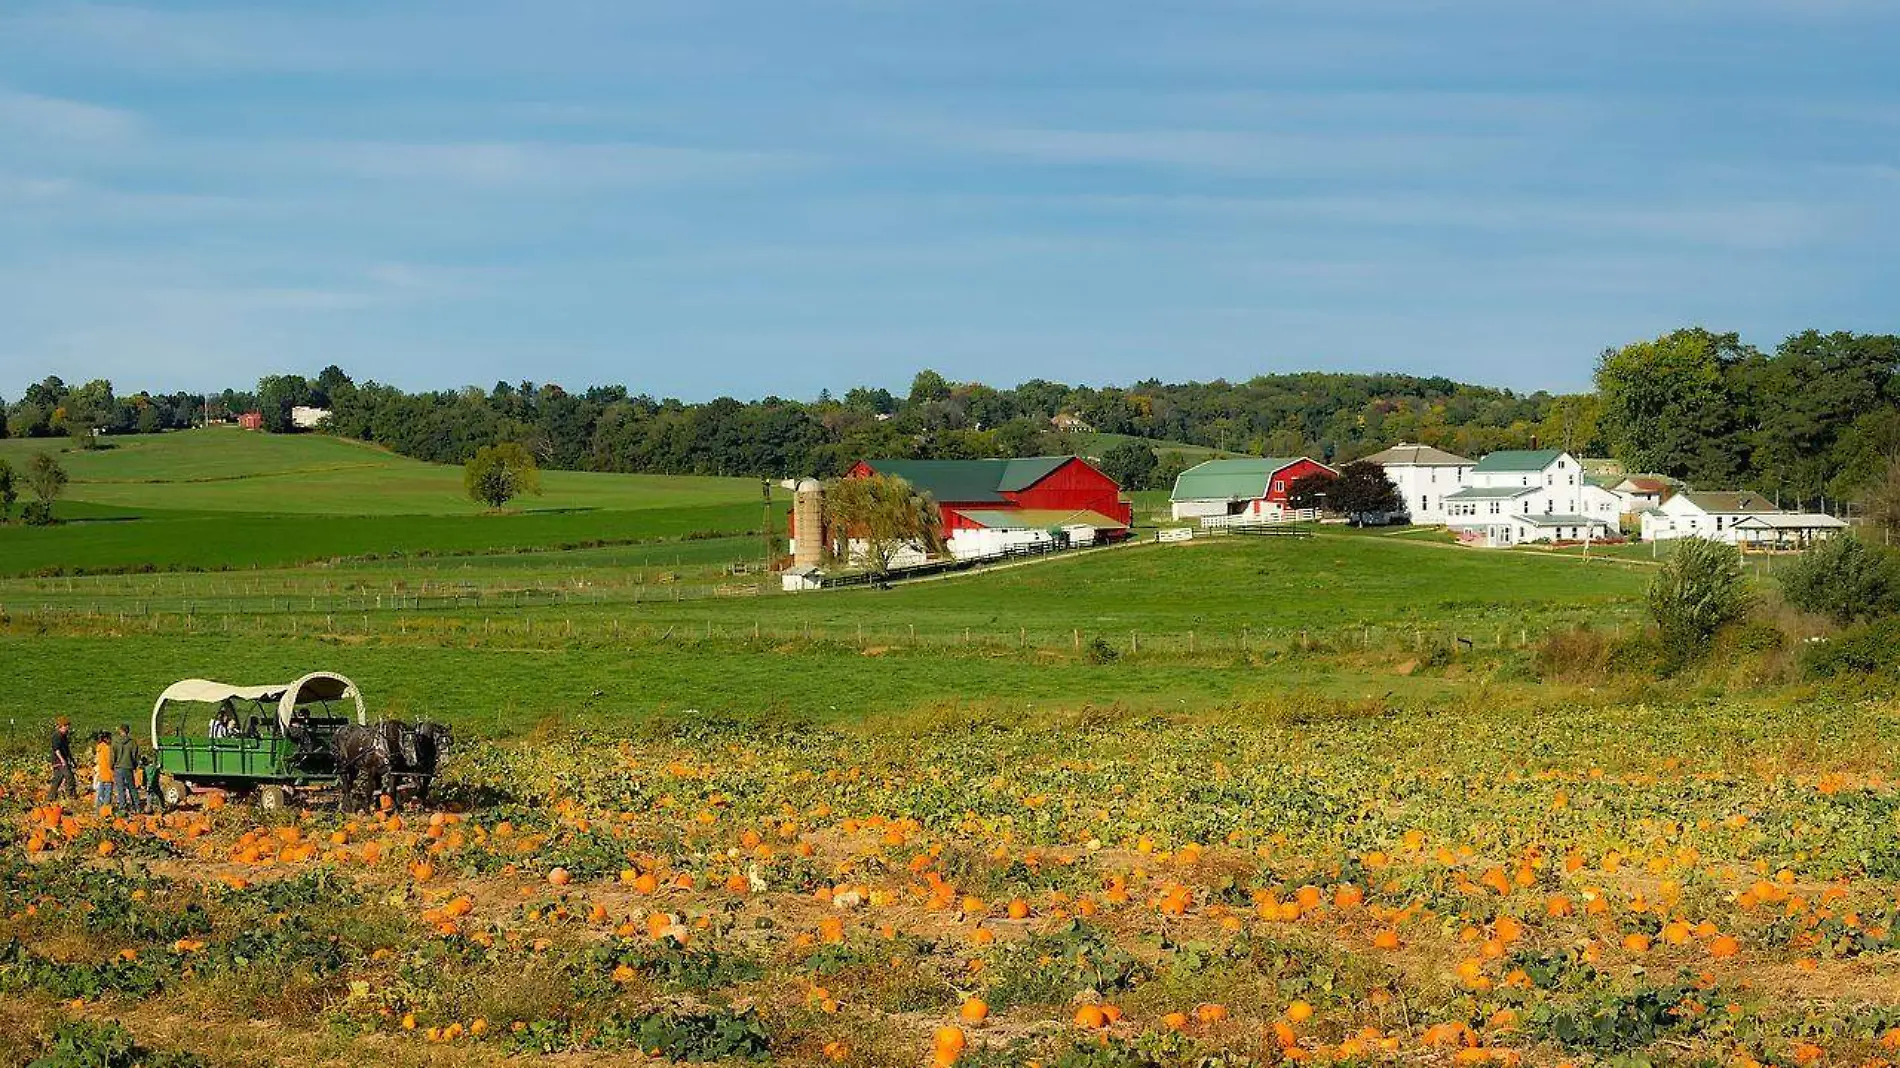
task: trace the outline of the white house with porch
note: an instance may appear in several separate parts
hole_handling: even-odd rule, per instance
[[[1622,502],[1616,495],[1588,481],[1577,458],[1565,450],[1502,450],[1488,454],[1469,470],[1467,486],[1445,496],[1446,525],[1466,541],[1492,546],[1506,546],[1526,542],[1587,541],[1613,536]]]
[[[1686,537],[1699,537],[1734,544],[1740,540],[1735,528],[1739,522],[1755,517],[1783,514],[1769,499],[1749,491],[1696,492],[1683,491],[1673,494],[1657,506],[1643,513],[1641,537],[1646,541],[1670,540]]]
[[[1423,525],[1440,525],[1448,522],[1446,498],[1464,487],[1475,461],[1430,446],[1403,442],[1362,459],[1382,465],[1388,480],[1397,488],[1410,523]]]

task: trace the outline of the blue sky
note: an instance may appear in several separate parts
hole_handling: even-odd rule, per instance
[[[419,389],[510,381],[619,382],[660,396],[805,396],[862,382],[901,386],[918,366],[1004,385],[1033,376],[1100,383],[1311,369],[1403,370],[1531,389],[1581,389],[1601,348],[1698,322],[1767,344],[1804,327],[1893,331],[1900,283],[1900,4],[1892,0],[1212,0],[1176,3],[1126,0],[692,0],[493,0],[113,5],[0,0],[0,394],[47,373],[143,388],[221,386],[337,361],[356,375]]]

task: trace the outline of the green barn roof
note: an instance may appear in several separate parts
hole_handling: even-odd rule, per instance
[[[1563,454],[1563,450],[1555,449],[1537,450],[1500,450],[1488,454],[1477,463],[1474,470],[1480,472],[1530,472],[1541,471]]]
[[[1269,480],[1274,473],[1300,461],[1304,457],[1263,457],[1209,460],[1183,471],[1177,478],[1170,500],[1236,500],[1260,498],[1267,492]]]
[[[902,478],[918,491],[928,493],[940,503],[1000,503],[1007,500],[1003,493],[1023,490],[1044,478],[1074,458],[1070,455],[1008,459],[944,460],[865,460],[865,464],[877,473]]]

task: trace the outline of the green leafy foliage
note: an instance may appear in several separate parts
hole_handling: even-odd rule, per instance
[[[470,499],[498,510],[515,498],[524,495],[539,495],[542,491],[540,472],[534,456],[522,445],[511,441],[497,444],[480,446],[464,466],[464,488]]]
[[[771,1054],[772,1036],[752,1010],[704,1009],[700,1010],[663,1010],[631,1016],[615,1015],[601,1021],[542,1020],[529,1022],[511,1036],[512,1045],[519,1052],[554,1053],[575,1050],[601,1050],[632,1048],[672,1061],[695,1062],[763,1059]]]
[[[157,1051],[138,1045],[132,1034],[118,1023],[77,1020],[58,1023],[41,1055],[27,1064],[26,1068],[201,1068],[206,1062],[192,1054],[174,1051]]]
[[[1156,478],[1159,462],[1153,447],[1145,441],[1130,439],[1119,442],[1104,452],[1100,459],[1100,466],[1103,472],[1116,481],[1124,490],[1135,491],[1153,488],[1157,485]]]
[[[1539,1006],[1526,1020],[1531,1030],[1566,1048],[1608,1053],[1628,1051],[1646,1047],[1665,1035],[1693,1033],[1697,1016],[1681,1010],[1684,1003],[1697,995],[1694,986],[1684,984],[1658,989],[1642,989],[1628,994],[1600,997],[1570,1008],[1549,1004]]]
[[[1843,536],[1825,540],[1808,551],[1779,574],[1783,597],[1795,607],[1845,624],[1900,612],[1900,561],[1887,551],[1871,546],[1856,537]]]
[[[1743,616],[1751,602],[1741,569],[1739,551],[1733,546],[1705,539],[1685,539],[1652,579],[1647,592],[1648,607],[1671,665],[1680,665],[1701,656],[1714,634],[1725,624]]]
[[[701,993],[759,979],[765,974],[762,964],[750,956],[728,952],[711,945],[682,946],[670,939],[654,943],[608,943],[595,948],[589,955],[590,964],[599,972],[610,973],[620,967],[627,967],[647,979],[674,989]]]
[[[1058,929],[1001,946],[988,972],[992,976],[987,996],[992,1006],[1000,1009],[1015,1005],[1066,1002],[1078,990],[1091,989],[1104,996],[1133,988],[1151,977],[1152,971],[1099,928],[1082,920],[1072,920]]]
[[[1818,678],[1832,678],[1888,672],[1900,665],[1900,617],[1889,617],[1852,628],[1834,636],[1812,642],[1803,650],[1802,665],[1806,675]]]

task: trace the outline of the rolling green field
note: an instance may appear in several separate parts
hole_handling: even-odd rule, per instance
[[[239,512],[276,515],[477,515],[485,509],[464,496],[461,469],[407,459],[365,444],[322,435],[273,435],[218,427],[156,435],[110,437],[110,449],[73,450],[62,440],[0,440],[0,455],[19,469],[32,452],[61,448],[59,458],[72,480],[66,493],[69,500],[136,510]],[[759,482],[749,479],[545,471],[542,476],[544,495],[515,502],[517,511],[634,510],[759,503]]]
[[[1440,647],[1508,658],[1538,634],[1583,623],[1622,628],[1637,621],[1647,568],[1637,563],[1461,549],[1433,541],[1328,529],[1310,538],[1238,538],[1100,549],[974,575],[804,595],[784,594],[757,568],[784,504],[764,512],[751,481],[548,473],[549,495],[521,512],[488,516],[455,499],[460,473],[320,436],[281,437],[219,430],[123,440],[114,449],[65,457],[76,479],[59,526],[0,528],[0,652],[23,683],[0,696],[0,713],[19,720],[39,714],[47,702],[83,711],[91,689],[110,716],[138,707],[167,682],[189,674],[272,679],[324,665],[354,676],[395,708],[433,708],[509,731],[547,715],[615,717],[695,709],[727,716],[865,717],[943,705],[1118,704],[1155,709],[1206,708],[1296,692],[1359,700],[1391,692],[1431,700],[1490,683],[1498,665],[1429,677],[1391,670]],[[357,514],[277,514],[275,503],[289,485],[317,487],[298,506],[357,510]]]
[[[1122,434],[1098,432],[1080,435],[1080,448],[1089,455],[1098,456],[1118,444],[1129,441],[1136,441],[1148,445],[1156,451],[1157,455],[1177,454],[1195,461],[1242,454],[1226,451],[1213,447],[1182,442],[1145,438]]]
[[[758,482],[747,479],[543,472],[544,494],[518,501],[509,514],[491,515],[463,495],[460,469],[401,458],[364,444],[318,435],[271,435],[217,428],[167,434],[117,437],[109,450],[75,450],[62,441],[0,440],[0,455],[21,469],[32,452],[54,450],[72,479],[55,512],[64,521],[56,528],[0,527],[0,575],[138,570],[255,568],[370,555],[464,554],[668,540],[759,531],[766,518]]]

